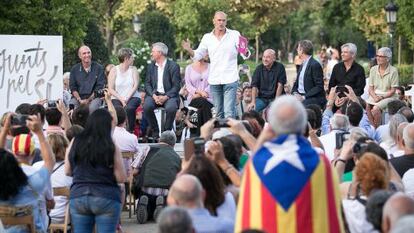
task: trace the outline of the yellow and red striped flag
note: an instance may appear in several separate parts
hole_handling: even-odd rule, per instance
[[[317,153],[311,146],[308,140],[298,135],[283,135],[263,145],[248,163],[245,170],[240,191],[235,229],[237,233],[247,229],[256,229],[271,233],[337,233],[344,232],[340,208],[340,199],[337,179],[326,157]]]

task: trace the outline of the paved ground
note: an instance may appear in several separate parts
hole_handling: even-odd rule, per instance
[[[157,225],[155,222],[151,222],[144,224],[138,224],[136,219],[136,215],[133,215],[131,219],[130,220],[128,215],[129,215],[127,211],[123,211],[121,219],[123,232],[126,233],[156,233],[157,231]]]

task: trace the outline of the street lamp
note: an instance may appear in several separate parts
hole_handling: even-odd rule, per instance
[[[141,27],[141,22],[138,16],[139,15],[135,15],[132,22],[133,23],[134,31],[138,34],[140,33]]]
[[[395,31],[395,27],[397,19],[397,16],[398,6],[394,4],[393,0],[390,0],[386,6],[384,8],[386,12],[387,23],[389,27],[390,41],[390,48],[392,52],[393,50],[393,35]]]

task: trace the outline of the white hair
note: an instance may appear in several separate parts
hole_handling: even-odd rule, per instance
[[[358,141],[360,138],[369,137],[369,136],[366,131],[362,128],[358,127],[355,127],[349,130],[350,134],[350,139],[353,139],[354,141]]]
[[[347,131],[349,130],[349,126],[350,124],[348,116],[341,114],[337,114],[339,113],[335,114],[330,119],[330,123],[332,131],[333,130],[342,130]]]
[[[378,51],[376,52],[381,53],[385,56],[386,56],[388,61],[390,61],[392,57],[392,52],[390,48],[386,47],[381,47],[383,48],[378,49]]]
[[[341,51],[344,48],[348,48],[350,52],[353,56],[354,57],[356,57],[357,53],[357,46],[353,43],[347,43],[341,46]]]
[[[64,81],[65,79],[69,79],[70,77],[70,72],[65,72],[63,75],[63,77]]]
[[[411,128],[414,128],[414,124],[412,123],[406,126],[403,131],[403,138],[405,147],[407,147],[409,149],[414,149],[414,137],[411,136],[414,136],[410,134],[411,132],[409,131],[412,131]]]
[[[156,50],[160,52],[165,56],[169,55],[168,54],[168,49],[167,45],[163,44],[165,43],[159,42],[155,42],[157,43],[152,44],[152,47],[158,49]]]
[[[307,122],[307,113],[302,103],[297,100],[294,96],[286,95],[279,97],[271,104],[269,112],[267,117],[272,128],[276,134],[291,134],[295,133],[302,134],[306,128]]]
[[[396,142],[398,127],[401,123],[406,122],[408,122],[406,118],[401,114],[397,113],[390,118],[389,123],[389,134],[392,140]]]

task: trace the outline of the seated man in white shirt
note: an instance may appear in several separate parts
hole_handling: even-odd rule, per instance
[[[336,134],[339,133],[348,133],[350,122],[349,124],[349,120],[347,116],[342,114],[334,114],[330,119],[330,127],[331,131],[327,134],[324,135],[319,138],[322,143],[325,150],[325,153],[331,162],[334,158],[334,152],[336,145]]]
[[[137,136],[127,131],[126,127],[127,121],[126,114],[125,110],[121,107],[115,107],[118,120],[118,125],[114,128],[113,138],[115,145],[119,148],[121,152],[130,152],[137,153],[139,149],[138,141]],[[125,169],[128,177],[129,177],[131,170],[131,168],[132,158],[123,158]]]

